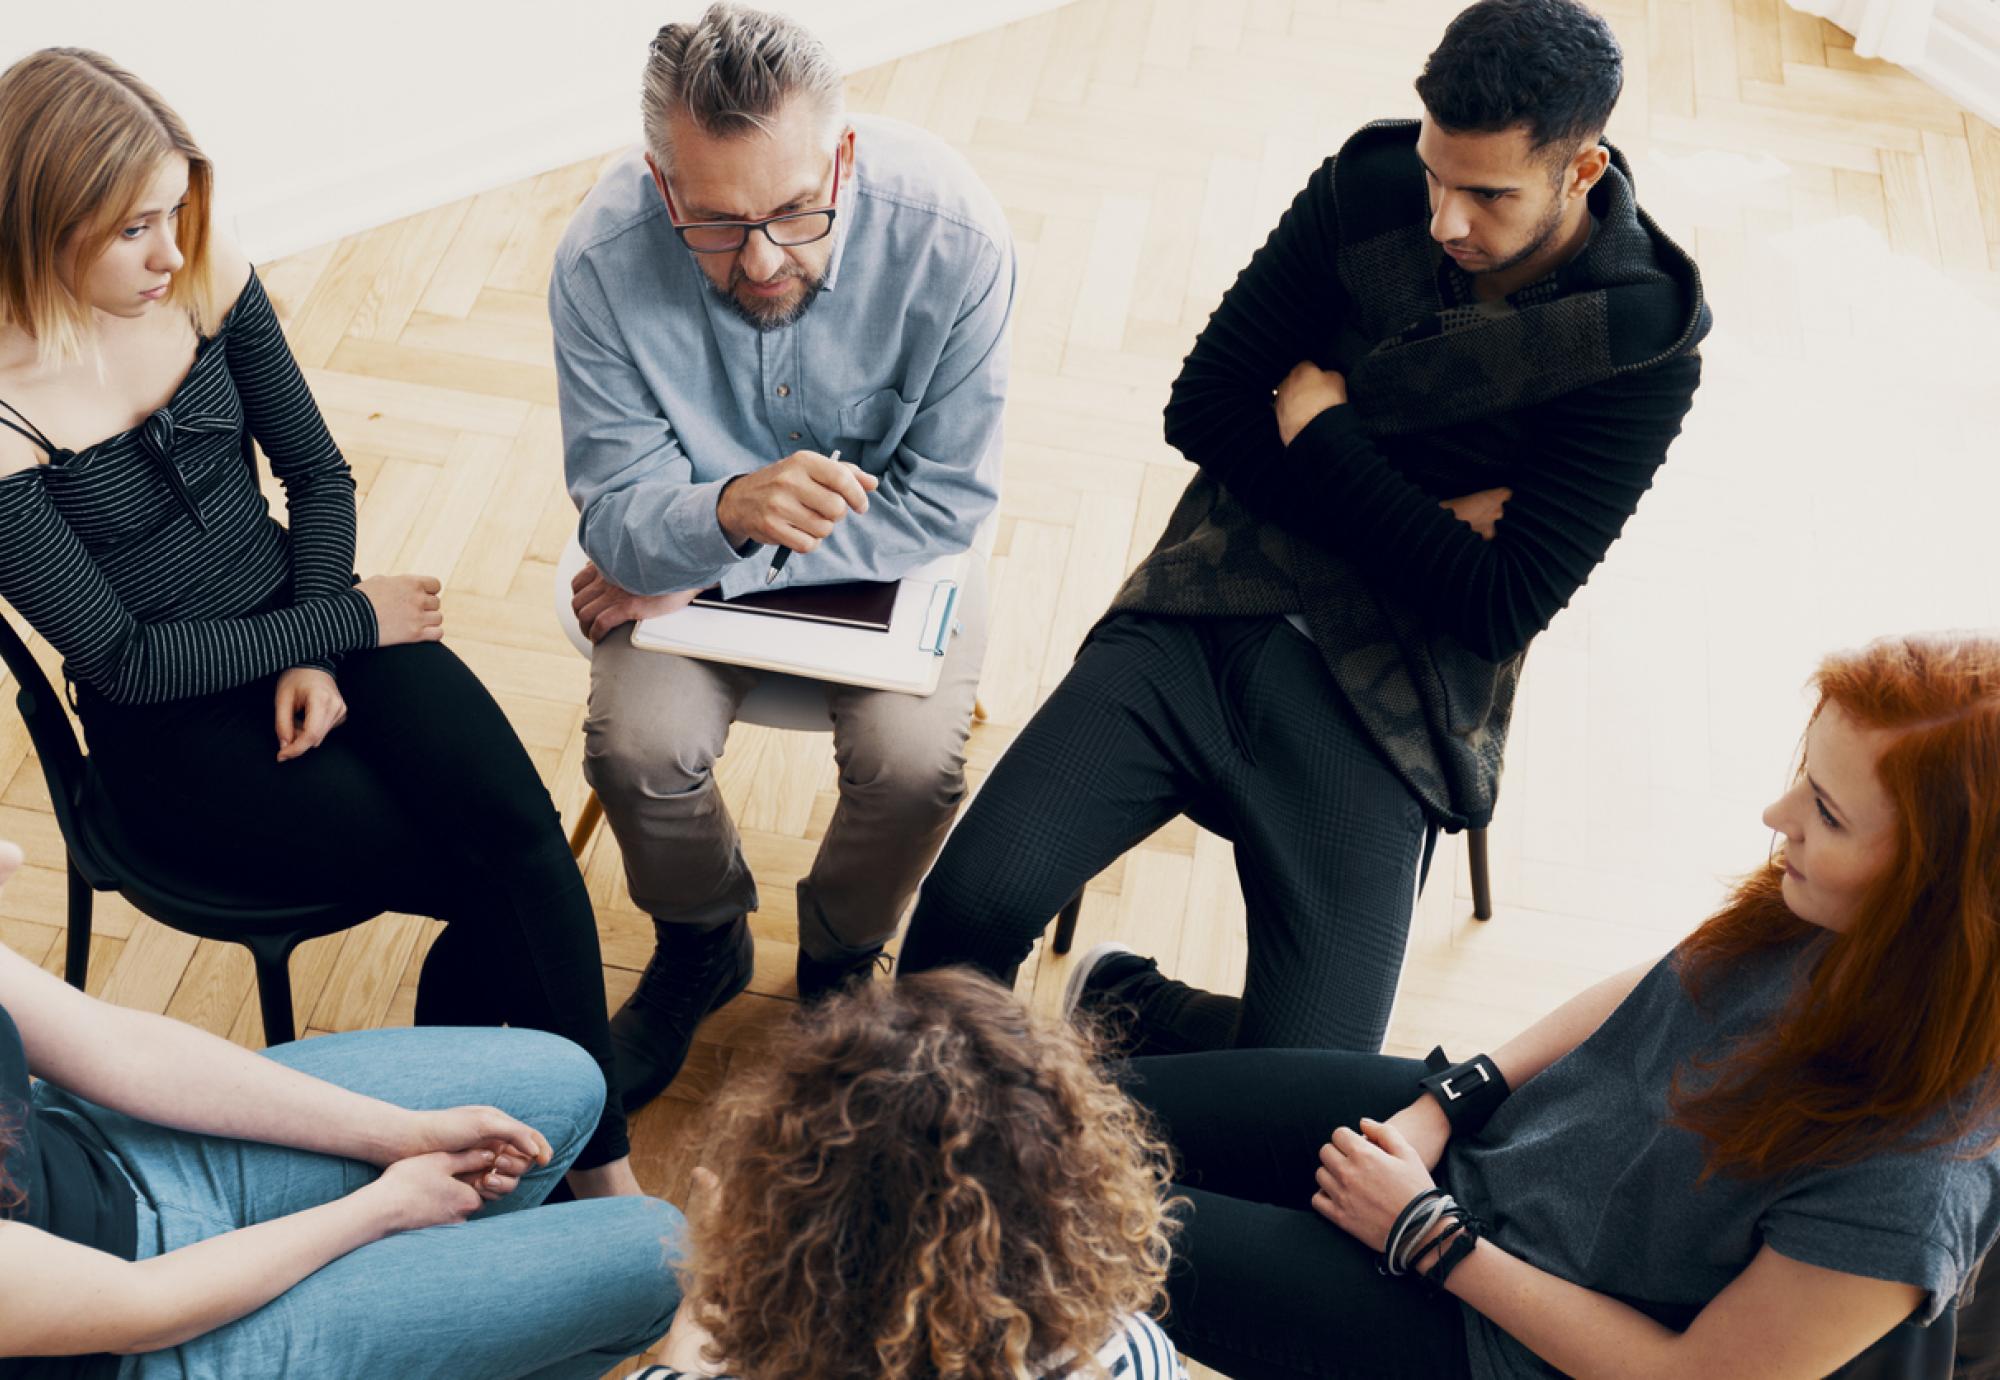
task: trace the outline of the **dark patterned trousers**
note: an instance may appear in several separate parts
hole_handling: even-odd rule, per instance
[[[1232,841],[1247,909],[1248,962],[1242,998],[1189,991],[1164,1018],[1150,1009],[1139,1051],[1161,1053],[1234,1045],[1378,1050],[1386,1031],[1417,890],[1435,835],[1416,800],[1380,757],[1334,686],[1314,645],[1280,619],[1186,619],[1120,614],[1100,625],[1063,681],[996,765],[924,883],[899,959],[903,974],[962,962],[1008,980],[1053,916],[1079,887],[1168,820],[1182,813]]]

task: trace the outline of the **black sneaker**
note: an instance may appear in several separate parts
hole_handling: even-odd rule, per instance
[[[1106,1042],[1105,1053],[1115,1056],[1130,1056],[1140,1035],[1149,1001],[1163,990],[1178,985],[1160,973],[1156,960],[1141,955],[1123,943],[1109,941],[1098,944],[1081,956],[1065,982],[1061,1008],[1064,1017],[1095,1030]]]
[[[671,1084],[684,1062],[700,1021],[747,988],[754,971],[754,942],[745,916],[707,929],[655,921],[656,949],[631,997],[611,1019],[610,1030],[617,1058],[622,1106],[628,1115],[637,1112]]]
[[[813,959],[802,947],[798,950],[796,972],[797,988],[800,1001],[808,1004],[845,989],[872,980],[873,971],[879,967],[886,969],[889,962],[881,945],[852,957],[831,961]]]

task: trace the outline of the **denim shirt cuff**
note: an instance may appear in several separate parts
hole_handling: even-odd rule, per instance
[[[775,558],[778,549],[753,546],[749,549],[753,557],[761,550],[764,554],[764,559],[744,559],[723,572],[718,584],[723,597],[729,598],[782,586],[782,580],[775,585],[768,580],[770,560]],[[780,576],[789,574],[789,567]]]
[[[687,569],[722,570],[737,565],[759,549],[753,542],[740,549],[731,544],[719,521],[717,506],[721,492],[729,478],[694,484],[674,504],[667,514],[667,534],[672,553],[672,564]]]

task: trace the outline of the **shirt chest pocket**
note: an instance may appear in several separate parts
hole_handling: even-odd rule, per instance
[[[887,469],[919,409],[919,403],[905,401],[895,389],[889,387],[841,407],[837,420],[837,435],[832,443],[840,450],[842,459],[856,464],[869,472],[879,474]]]

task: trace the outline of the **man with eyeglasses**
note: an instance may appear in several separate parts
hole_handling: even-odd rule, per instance
[[[749,984],[755,955],[747,919],[759,897],[714,774],[731,723],[759,673],[632,647],[630,624],[677,611],[711,585],[727,596],[791,585],[898,578],[934,557],[965,550],[997,503],[1015,258],[1002,212],[962,159],[935,138],[891,120],[844,116],[841,71],[815,37],[784,18],[717,3],[695,22],[666,25],[651,44],[641,96],[645,147],[613,165],[581,206],[559,248],[550,289],[567,477],[589,563],[575,580],[574,613],[595,645],[584,765],[622,849],[633,902],[654,917],[656,950],[632,998],[612,1019],[625,1107],[636,1110],[673,1080],[700,1020]],[[983,572],[974,560],[936,692],[927,698],[827,684],[840,796],[809,874],[797,885],[799,992],[808,999],[871,971],[964,796],[963,754],[985,641]]]

